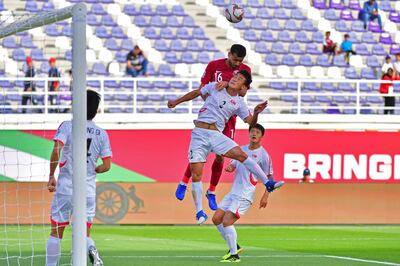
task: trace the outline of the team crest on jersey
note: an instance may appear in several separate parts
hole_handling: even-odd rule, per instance
[[[253,159],[254,158],[257,158],[257,154],[252,154]]]
[[[240,71],[238,70],[234,70],[233,73],[233,75],[235,75]]]
[[[236,105],[236,101],[232,99],[231,100],[230,102],[234,105]]]

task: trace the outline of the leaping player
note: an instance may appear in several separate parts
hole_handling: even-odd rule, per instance
[[[65,227],[69,224],[69,220],[73,210],[72,201],[73,186],[72,183],[72,121],[65,121],[59,127],[54,137],[54,146],[50,160],[50,172],[48,184],[48,190],[54,193],[51,211],[51,232],[47,242],[46,255],[46,266],[56,266],[61,254],[61,242]],[[96,248],[93,240],[90,236],[90,231],[96,208],[96,174],[106,172],[110,169],[112,152],[106,131],[98,127],[92,120],[95,116],[97,112],[100,100],[99,94],[94,91],[88,90],[87,93],[87,175],[86,177],[87,187],[87,251],[91,261],[94,266],[102,266],[103,263]],[[59,176],[57,182],[54,176],[58,163],[60,168]],[[102,160],[102,164],[96,167],[99,156]],[[61,150],[62,152],[60,164],[59,163]]]
[[[188,156],[191,168],[192,178],[192,192],[196,210],[196,217],[198,225],[204,223],[208,217],[204,212],[202,206],[202,196],[203,190],[201,181],[204,165],[206,161],[207,155],[211,152],[239,161],[254,175],[261,179],[269,192],[270,192],[282,186],[285,182],[276,182],[269,179],[257,163],[242,150],[233,140],[221,133],[224,128],[226,123],[231,116],[237,115],[246,123],[250,125],[256,124],[259,114],[267,107],[267,101],[259,104],[254,108],[254,115],[252,115],[243,99],[239,95],[239,93],[247,90],[252,81],[251,76],[246,70],[241,70],[231,78],[226,89],[218,90],[215,83],[211,83],[201,88],[190,92],[176,100],[168,101],[168,107],[173,108],[181,103],[192,100],[201,95],[208,95],[203,107],[199,110],[198,118],[194,121],[195,127],[192,132]]]
[[[231,190],[223,199],[218,206],[217,210],[214,214],[212,220],[223,238],[227,243],[229,247],[228,253],[222,258],[221,262],[239,262],[240,260],[238,253],[243,249],[237,244],[237,235],[234,224],[250,207],[253,201],[258,178],[251,173],[243,164],[235,160],[231,160],[233,161],[224,169],[228,172],[236,171]],[[272,162],[269,155],[261,145],[265,130],[262,125],[257,124],[249,127],[249,135],[250,143],[241,147],[244,152],[251,158],[253,158],[270,180],[273,174]],[[266,208],[269,194],[267,189],[260,200],[260,208]]]
[[[201,79],[200,89],[210,82],[218,82],[217,88],[221,88],[226,87],[230,79],[240,70],[247,70],[251,75],[251,71],[250,67],[243,63],[243,61],[246,55],[246,48],[238,43],[231,46],[231,48],[227,58],[220,59],[212,61],[208,64]],[[215,210],[217,209],[215,190],[219,182],[223,170],[224,160],[222,156],[217,154],[213,162],[212,167],[211,180],[206,195],[210,209]],[[188,183],[191,177],[191,173],[190,164],[188,164],[186,170],[182,179],[178,186],[175,194],[177,199],[182,200],[184,199]],[[222,133],[233,140],[235,135],[236,115],[233,115],[226,123]],[[244,95],[239,95],[244,97],[246,91],[244,91]]]

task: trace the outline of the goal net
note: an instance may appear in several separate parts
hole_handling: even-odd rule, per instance
[[[74,210],[72,234],[66,231],[62,244],[62,256],[58,265],[86,265],[86,192],[85,179],[78,180],[77,176],[86,176],[86,20],[86,5],[78,4],[58,9],[54,9],[39,2],[43,10],[35,13],[20,13],[7,10],[1,12],[0,19],[0,191],[0,265],[45,265],[46,255],[46,242],[50,232],[50,213],[52,194],[47,189],[49,174],[50,155],[53,147],[52,137],[59,124],[63,121],[72,119],[73,123],[73,193],[73,202]]]

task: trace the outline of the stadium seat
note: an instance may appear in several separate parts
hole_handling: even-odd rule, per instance
[[[35,48],[37,47],[33,44],[32,39],[30,35],[25,35],[27,36],[22,36],[20,40],[20,43],[21,47],[28,48]]]
[[[392,12],[391,12],[389,16],[389,19],[394,22],[396,23],[400,23],[400,13]]]
[[[352,12],[349,10],[342,10],[340,15],[340,19],[348,21],[353,21],[354,19],[352,15]]]
[[[269,12],[269,10],[265,8],[260,8],[258,9],[257,10],[256,17],[262,19],[266,20],[267,19],[272,19],[273,17]]]
[[[262,31],[260,36],[260,40],[267,42],[275,42],[276,40],[276,38],[274,37],[272,32],[267,30],[263,31]]]
[[[311,20],[305,20],[303,21],[301,26],[302,30],[313,32],[317,31],[317,28],[316,28]]]
[[[108,74],[105,66],[101,63],[94,63],[92,69],[93,74],[102,75],[106,75]]]
[[[253,10],[249,8],[250,9],[246,9],[246,15],[245,13],[246,19],[250,19],[251,20],[256,18],[257,17],[253,14]]]
[[[127,53],[126,51],[118,51],[115,55],[115,60],[116,58],[117,62],[122,63],[126,63]]]
[[[390,50],[390,54],[394,54],[395,55],[400,53],[400,49],[399,45],[393,44],[392,46],[391,44]]]
[[[120,49],[120,48],[115,39],[111,38],[106,40],[104,46],[105,44],[105,47],[109,50],[116,51]]]
[[[285,9],[275,9],[274,16],[276,18],[280,19],[285,20],[290,18],[286,13]]]
[[[306,45],[306,53],[309,54],[319,55],[322,54],[322,46],[318,47],[317,45],[313,43],[310,43]]]
[[[366,56],[370,55],[370,51],[369,53],[368,48],[365,44],[358,44],[357,46],[356,44],[356,48],[355,50],[357,54],[362,55],[366,55]]]
[[[215,46],[214,42],[210,40],[205,40],[202,47],[204,48],[202,49],[204,49],[211,52],[217,52],[218,50]]]
[[[189,16],[185,16],[183,19],[183,26],[185,27],[192,28],[196,28],[197,26],[193,18]]]
[[[177,16],[186,16],[185,12],[182,6],[180,5],[176,5],[172,6],[172,15]]]
[[[311,91],[319,91],[320,89],[315,82],[304,82],[303,88],[306,90]]]
[[[192,32],[192,36],[196,39],[201,40],[207,40],[208,38],[206,37],[203,29],[199,27],[200,28],[194,28]]]
[[[95,31],[95,35],[100,38],[110,38],[110,35],[107,30],[104,26],[99,26],[101,27],[96,27]]]
[[[371,68],[379,68],[381,67],[381,63],[379,61],[376,56],[370,56],[368,57],[367,58],[367,66]]]
[[[340,20],[340,17],[337,15],[335,10],[331,9],[327,9],[324,14],[324,17],[325,19],[335,21]]]
[[[282,29],[278,20],[276,19],[271,19],[273,20],[269,20],[267,23],[267,29],[269,29],[277,31],[282,30]]]
[[[278,60],[277,56],[274,54],[267,54],[266,58],[265,59],[265,63],[269,65],[275,65],[275,66],[280,64],[280,62]]]
[[[250,28],[250,24],[248,23],[246,22],[248,21],[241,21],[241,22],[234,24],[234,27],[239,30],[246,30]]]
[[[165,39],[170,40],[175,39],[175,37],[172,32],[169,28],[162,28],[160,31],[160,35],[158,35],[162,38],[160,39]],[[178,36],[178,30],[177,32],[177,37],[183,39],[182,37]],[[183,29],[181,30],[185,30],[187,29]],[[186,32],[187,34],[187,31]]]
[[[324,103],[330,103],[331,101],[332,100],[328,97],[324,95],[317,95],[316,97],[315,95],[315,99],[317,102]]]
[[[314,0],[313,3],[315,8],[320,9],[326,9],[329,7],[326,5],[326,1],[324,0]]]
[[[276,70],[277,72],[277,76],[283,78],[290,78],[292,77],[291,68],[290,70],[289,66],[285,65],[279,65]]]
[[[251,21],[250,26],[252,29],[259,30],[264,30],[265,28],[264,24],[263,26],[263,21],[260,19],[255,19]]]
[[[61,35],[59,31],[58,32],[58,28],[57,25],[53,24],[52,24],[50,25],[49,25],[45,27],[45,31],[46,35],[54,37],[59,36]]]
[[[204,64],[208,64],[211,60],[208,52],[203,51],[199,53],[198,52],[197,61],[198,62]]]
[[[136,10],[135,6],[132,4],[126,4],[124,7],[123,12],[128,15],[131,16],[136,16],[141,14],[137,11]]]
[[[281,1],[281,5],[283,8],[290,9],[296,9],[297,7],[297,5],[293,3],[293,0],[283,0]]]
[[[121,28],[117,26],[118,27],[113,27],[111,31],[111,37],[119,39],[123,39],[127,38],[127,37]]]
[[[278,32],[278,41],[285,42],[291,42],[293,41],[290,34],[288,33],[290,32],[285,31],[282,31]]]
[[[294,67],[293,76],[297,78],[307,78],[309,76],[308,73],[307,68],[304,66],[298,65]],[[297,89],[297,82],[288,82],[287,87],[291,89]]]
[[[282,64],[290,66],[296,66],[297,64],[297,63],[292,55],[288,54],[286,55],[284,55],[282,59]]]
[[[105,26],[109,26],[112,27],[117,26],[117,24],[109,14],[105,14],[107,15],[102,16],[101,20],[101,24]]]
[[[32,49],[31,52],[31,56],[33,60],[38,61],[44,61],[48,60],[44,57],[43,52],[43,50],[41,49]]]
[[[387,44],[389,45],[393,44],[393,42],[390,34],[385,32],[380,34],[379,42],[383,44]]]
[[[382,45],[378,44],[377,44],[373,46],[372,51],[372,52],[374,55],[378,55],[383,56],[387,54],[387,53]]]
[[[145,28],[143,33],[144,37],[148,38],[149,39],[159,39],[160,37],[157,33],[155,29],[150,27],[146,27],[148,28]]]
[[[341,10],[345,8],[342,4],[341,1],[342,0],[331,0],[330,3],[330,8],[338,9]]]
[[[375,39],[374,35],[370,32],[365,32],[367,33],[363,33],[362,38],[362,42],[364,43],[371,44],[375,44],[378,42]],[[380,42],[382,42],[381,39]]]
[[[329,107],[326,111],[327,114],[341,114],[340,110],[338,109],[338,105],[334,103],[331,103],[329,106]]]
[[[287,52],[287,51],[282,43],[278,42],[274,43],[272,43],[271,50],[273,53],[282,54],[286,54]]]
[[[257,53],[266,54],[270,51],[268,49],[265,42],[261,41],[260,41],[255,44],[255,50]]]
[[[309,43],[310,41],[306,33],[307,32],[301,31],[300,31],[295,34],[295,38],[296,42],[305,43]]]
[[[149,27],[150,25],[146,18],[142,15],[139,15],[134,17],[134,24],[140,27]]]
[[[72,35],[72,30],[71,26],[67,25],[68,26],[64,26],[62,30],[62,33],[61,34],[67,37],[71,37]]]
[[[344,74],[347,79],[358,79],[359,77],[355,68],[351,67],[349,67],[345,69]]]
[[[174,64],[180,63],[180,61],[177,57],[175,53],[171,52],[169,52],[164,55],[164,59],[167,63]]]
[[[184,46],[180,40],[178,39],[176,40],[172,40],[170,44],[170,48],[172,51],[183,52],[187,49],[184,48]]]
[[[361,78],[368,79],[375,79],[377,78],[375,74],[374,73],[373,69],[369,68],[365,68],[361,70]]]
[[[143,4],[145,5],[141,5],[139,10],[140,14],[144,15],[145,16],[152,16],[156,15],[154,11],[153,11],[151,6],[147,4]]]
[[[301,55],[299,60],[299,64],[303,66],[310,67],[314,65],[310,56],[306,55]]]
[[[359,20],[355,21],[352,24],[352,30],[356,32],[366,32],[365,28],[364,30],[364,25],[362,21],[357,21]]]
[[[139,89],[154,89],[154,84],[150,81],[145,80],[141,80],[137,82],[137,85]]]
[[[265,0],[264,5],[265,6],[271,9],[275,9],[279,8],[279,6],[276,2],[275,0]]]
[[[289,45],[289,53],[294,54],[304,54],[304,52],[301,48],[299,44],[295,42],[294,42],[290,44]]]
[[[323,44],[324,40],[325,40],[324,36],[322,32],[314,32],[312,35],[312,41],[316,43]]]
[[[38,12],[40,11],[37,5],[37,2],[33,1],[26,1],[25,6],[25,10],[29,12]]]
[[[12,51],[12,56],[13,60],[20,61],[25,61],[26,57],[25,52],[23,49],[16,49]]]
[[[158,16],[152,16],[150,20],[150,26],[155,27],[164,27],[166,26],[165,22],[162,17]]]
[[[393,12],[395,11],[392,6],[390,1],[384,0],[380,1],[380,3],[379,8],[384,11],[389,12]]]
[[[226,58],[224,54],[221,52],[215,52],[214,55],[213,60],[219,59]]]
[[[244,32],[243,38],[248,41],[253,42],[258,40],[258,38],[256,32],[252,30],[248,30]]]
[[[135,47],[134,46],[133,42],[129,39],[123,39],[121,43],[121,49],[126,50],[131,50]]]
[[[340,32],[346,32],[346,33],[350,31],[348,27],[347,26],[346,22],[339,20],[341,21],[337,21],[335,24],[335,29]],[[353,24],[354,26],[354,23]]]
[[[344,55],[336,55],[338,56],[334,56],[333,60],[333,64],[334,66],[343,67],[347,67],[348,65],[348,64],[345,60]]]
[[[292,31],[296,31],[300,30],[300,29],[297,24],[295,20],[291,19],[289,21],[288,19],[285,23],[285,26],[284,26],[286,30]]]
[[[370,21],[368,27],[369,31],[373,32],[377,32],[380,33],[381,31],[380,27],[377,22],[373,21]]]
[[[323,82],[321,85],[321,89],[327,91],[332,92],[337,90],[337,89],[334,84],[335,83],[329,82]]]
[[[98,15],[105,15],[107,14],[105,10],[103,8],[102,4],[96,3],[94,3],[91,8],[91,13]]]
[[[173,16],[169,16],[168,18],[167,16],[166,25],[169,27],[177,28],[182,26],[182,24],[177,18]]]
[[[328,67],[332,64],[329,63],[328,56],[325,54],[321,55],[320,54],[317,58],[316,62],[318,66],[327,67]]]
[[[358,37],[358,34],[355,32],[350,32],[348,33],[350,37],[349,39],[353,44],[357,44],[361,42]],[[369,33],[368,31],[367,33]],[[364,34],[366,34],[365,32]]]
[[[168,9],[166,5],[157,5],[156,8],[155,13],[160,16],[171,16],[172,14]]]
[[[93,14],[88,14],[87,17],[87,24],[91,26],[99,26],[101,25],[99,21],[97,20],[97,16]]]
[[[248,6],[254,8],[259,8],[264,6],[258,1],[260,0],[248,0],[247,3]]]
[[[304,15],[300,9],[293,9],[291,12],[291,18],[295,19],[296,20],[305,20],[308,18],[305,16]]]
[[[190,51],[200,51],[201,49],[198,41],[194,40],[189,40],[186,45],[186,49]]]
[[[348,7],[353,10],[361,10],[361,6],[360,5],[359,0],[349,0],[349,4]]]

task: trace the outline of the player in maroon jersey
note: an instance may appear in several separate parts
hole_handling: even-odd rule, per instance
[[[202,77],[201,80],[200,88],[211,82],[218,82],[217,87],[222,88],[227,86],[229,80],[240,70],[247,70],[251,75],[251,69],[246,64],[242,63],[246,55],[246,48],[238,43],[231,46],[231,47],[227,58],[220,59],[212,61],[208,64]],[[224,160],[222,156],[216,154],[212,167],[212,173],[209,188],[206,193],[210,209],[215,210],[217,209],[217,205],[215,195],[215,190],[223,171]],[[188,165],[184,175],[177,188],[175,195],[178,200],[183,200],[187,187],[187,185],[191,177],[190,163]],[[234,140],[235,132],[236,116],[232,116],[227,122],[223,131],[223,134]],[[243,97],[246,95],[239,95]]]

